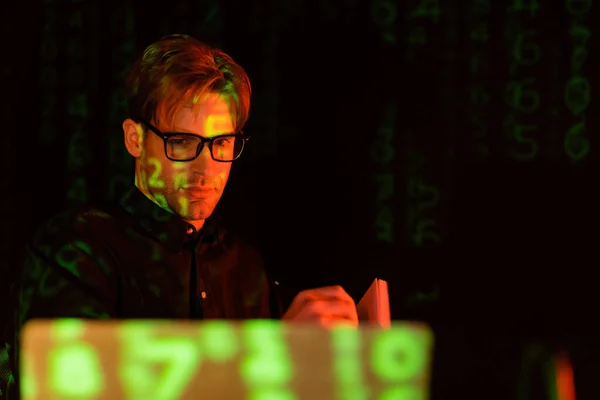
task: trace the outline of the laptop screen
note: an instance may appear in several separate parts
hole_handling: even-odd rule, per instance
[[[22,399],[151,399],[164,400],[210,398],[233,399],[427,399],[432,356],[433,336],[429,327],[418,323],[396,322],[388,329],[373,327],[324,329],[308,326],[296,326],[269,320],[256,320],[232,323],[225,321],[99,321],[66,319],[31,321],[23,328],[20,371]]]

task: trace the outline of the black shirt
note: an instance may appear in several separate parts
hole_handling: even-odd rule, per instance
[[[270,317],[269,287],[260,255],[250,246],[234,235],[216,226],[214,218],[209,218],[200,232],[177,216],[162,209],[134,187],[126,193],[118,204],[90,207],[64,213],[53,218],[36,233],[27,247],[21,276],[14,288],[15,318],[9,330],[11,369],[17,372],[18,331],[26,321],[35,318],[120,318],[124,319],[147,318],[176,319],[253,319]]]

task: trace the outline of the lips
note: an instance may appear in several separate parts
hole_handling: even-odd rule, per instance
[[[208,195],[214,194],[216,188],[212,187],[191,187],[185,189],[189,194],[192,197],[200,198],[210,196]]]

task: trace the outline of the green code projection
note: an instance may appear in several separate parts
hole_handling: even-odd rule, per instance
[[[273,321],[250,321],[239,323],[212,321],[203,323],[156,321],[129,321],[123,322],[68,320],[32,321],[24,329],[22,345],[22,395],[24,400],[45,399],[143,399],[166,400],[206,398],[264,399],[285,400],[326,398],[344,400],[391,399],[427,399],[433,343],[433,335],[427,326],[415,323],[397,323],[389,329],[339,327],[331,331],[307,326],[294,327]]]
[[[438,126],[438,121],[443,121],[440,125],[445,127],[449,115],[440,114],[433,118],[422,119],[418,122],[405,123],[406,127],[402,135],[406,137],[400,150],[403,154],[404,188],[406,213],[405,239],[409,245],[420,248],[441,244],[443,236],[438,216],[440,209],[441,190],[439,185],[440,177],[439,171],[431,167],[443,159],[449,150],[444,146],[430,146],[434,142],[445,143],[447,135],[452,134],[447,128],[441,130]],[[450,63],[453,56],[452,52],[438,52],[438,48],[445,48],[453,41],[454,31],[449,10],[442,8],[443,1],[435,0],[414,0],[407,3],[408,10],[404,18],[406,27],[405,44],[407,51],[406,57],[409,65],[416,66],[430,62],[429,53],[443,53],[444,62]],[[427,94],[430,86],[447,84],[449,70],[445,71],[444,77],[438,77],[431,68],[427,68],[419,78],[419,85],[409,90],[416,91],[411,113],[419,114],[428,109],[436,100]],[[444,86],[442,90],[454,94],[449,88]]]
[[[509,59],[508,68],[508,81],[505,86],[505,101],[509,108],[504,120],[504,126],[513,139],[513,146],[508,148],[509,155],[517,161],[532,161],[537,157],[540,149],[540,118],[535,115],[542,105],[540,89],[542,83],[536,76],[536,71],[534,67],[543,61],[543,52],[539,42],[539,32],[535,28],[537,21],[540,4],[535,0],[514,0],[513,4],[508,5],[506,9],[508,23],[506,27]]]
[[[566,0],[566,7],[569,17],[569,34],[571,41],[570,70],[571,74],[565,86],[565,104],[572,117],[572,124],[565,135],[564,144],[564,151],[572,161],[578,161],[587,157],[590,150],[590,143],[586,131],[586,120],[587,110],[591,100],[591,84],[583,69],[588,57],[591,34],[589,23],[592,0]]]
[[[377,130],[371,143],[370,156],[374,164],[373,180],[375,189],[375,198],[373,214],[375,215],[373,226],[375,238],[379,241],[390,245],[394,244],[398,239],[395,234],[396,210],[393,203],[396,198],[395,194],[398,175],[394,170],[396,162],[398,144],[396,140],[398,130],[397,121],[398,108],[396,99],[390,96],[385,102],[380,114]],[[371,21],[380,34],[380,40],[387,47],[389,51],[393,51],[398,43],[396,35],[399,12],[396,2],[392,0],[374,0],[371,5]]]
[[[219,0],[196,1],[182,0],[170,12],[160,13],[160,21],[149,26],[142,6],[131,0],[121,1],[108,19],[100,10],[98,3],[87,0],[45,0],[41,6],[41,30],[36,71],[41,100],[35,138],[42,147],[64,154],[50,184],[62,194],[53,208],[82,203],[99,196],[113,198],[131,183],[131,159],[123,145],[120,123],[128,116],[123,84],[124,76],[137,52],[149,41],[171,32],[187,32],[212,44],[229,48],[247,64],[256,87],[252,102],[251,132],[262,141],[253,154],[276,154],[277,143],[299,139],[294,117],[277,118],[283,109],[301,109],[306,105],[293,103],[298,94],[289,95],[282,81],[282,66],[288,63],[279,55],[286,42],[314,21],[314,33],[352,26],[374,33],[368,45],[385,66],[376,110],[369,112],[366,152],[371,189],[366,195],[370,206],[370,235],[378,242],[391,246],[435,247],[443,245],[455,228],[448,221],[450,198],[464,196],[454,192],[457,171],[464,163],[511,160],[515,165],[560,161],[585,166],[594,159],[591,65],[589,56],[593,41],[593,0],[510,0],[496,4],[488,0],[453,2],[437,0],[322,0],[315,7],[305,0],[285,0],[270,8],[259,2],[243,8],[244,19],[236,19]],[[227,26],[236,27],[240,41],[229,39]],[[260,43],[250,53],[244,40]],[[338,64],[353,63],[354,52]]]

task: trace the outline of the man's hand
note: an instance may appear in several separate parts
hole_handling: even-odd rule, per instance
[[[341,286],[331,286],[315,289],[305,290],[299,293],[294,299],[282,319],[287,321],[316,323],[323,327],[330,328],[339,324],[344,324],[356,327],[358,326],[358,318],[356,306],[353,300]]]

